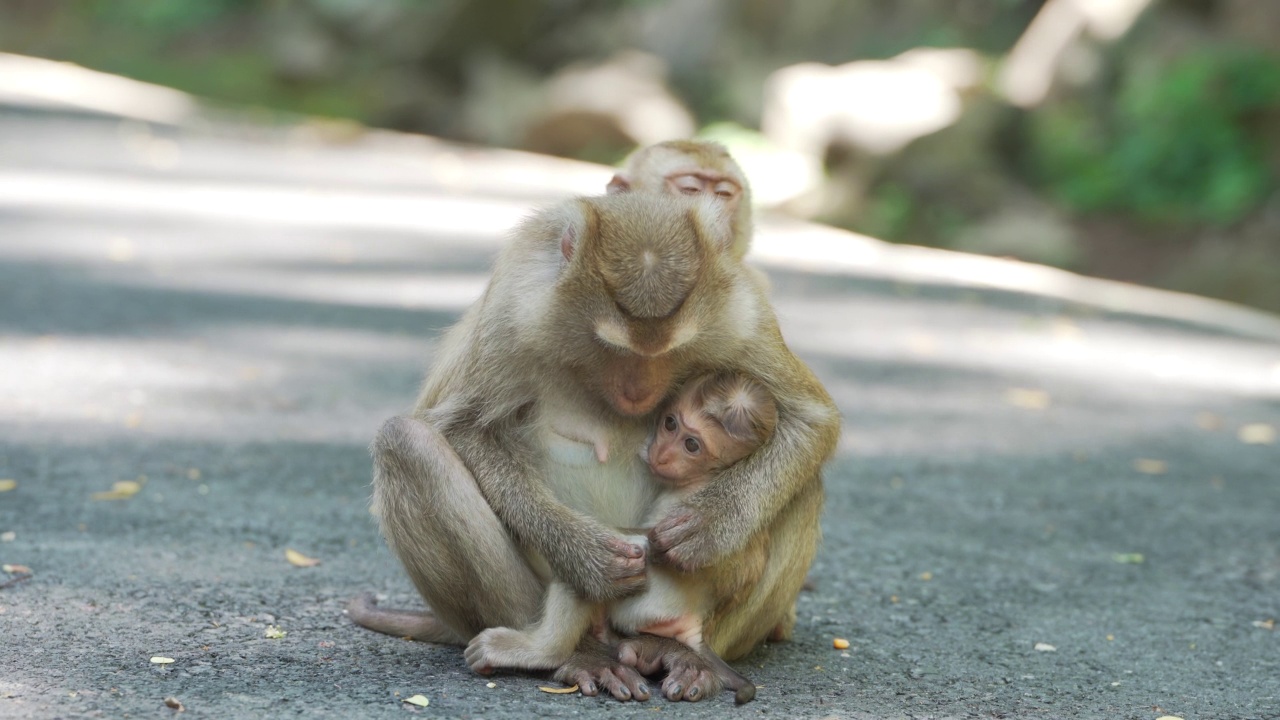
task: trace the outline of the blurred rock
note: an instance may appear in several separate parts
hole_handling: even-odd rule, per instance
[[[1159,285],[1173,289],[1220,298],[1280,313],[1280,249],[1272,236],[1268,238],[1239,241],[1229,237],[1211,236],[1198,243],[1190,253],[1178,259],[1174,267],[1158,281]],[[1275,233],[1278,228],[1272,227],[1270,232]]]
[[[273,6],[273,12],[267,24],[270,38],[269,52],[276,75],[287,82],[313,82],[328,78],[336,72],[339,64],[339,48],[335,39],[327,30],[318,18],[310,12],[295,5],[278,4]]]
[[[1083,260],[1075,229],[1051,207],[1045,203],[1027,198],[999,211],[988,218],[966,227],[951,245],[954,249],[981,254],[1012,257],[1022,260],[1066,268],[1078,267]]]
[[[821,157],[832,144],[841,143],[877,156],[893,153],[915,139],[947,127],[959,117],[961,109],[960,91],[973,87],[980,79],[981,58],[976,52],[961,49],[943,50],[918,48],[886,61],[857,61],[838,66],[804,63],[780,69],[766,79],[762,131],[777,146],[813,157]]]
[[[654,56],[629,51],[618,54],[603,64],[571,66],[555,74],[546,84],[544,109],[535,116],[524,136],[523,148],[539,152],[578,157],[599,157],[616,149],[618,157],[634,146],[692,136],[696,128],[693,117],[666,86],[666,65]]]

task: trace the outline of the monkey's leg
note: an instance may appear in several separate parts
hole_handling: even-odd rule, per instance
[[[385,422],[372,444],[374,463],[372,511],[380,521],[383,533],[438,622],[447,627],[460,642],[489,627],[523,627],[537,617],[543,587],[484,498],[469,471],[445,438],[432,426],[414,417],[396,417]],[[388,625],[368,625],[377,631]]]
[[[579,598],[564,583],[554,582],[549,586],[542,617],[539,622],[525,631],[506,627],[489,628],[472,638],[463,655],[474,671],[485,675],[497,668],[548,670],[558,668],[568,660],[597,615],[601,614],[602,608]]]
[[[731,660],[744,656],[772,633],[785,637],[789,636],[795,621],[795,602],[817,550],[820,535],[819,520],[823,499],[822,485],[816,479],[800,491],[775,519],[769,530],[768,557],[763,574],[746,597],[719,612],[705,624],[704,632],[708,645],[723,658]]]

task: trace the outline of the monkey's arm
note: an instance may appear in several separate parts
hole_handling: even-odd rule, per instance
[[[650,534],[651,555],[686,572],[701,569],[744,547],[753,535],[760,533],[797,492],[808,483],[820,483],[820,469],[834,451],[840,434],[840,418],[835,404],[809,368],[789,351],[783,342],[775,322],[760,333],[766,339],[745,356],[741,370],[761,380],[775,397],[779,411],[778,423],[771,439],[755,453],[723,470],[717,478],[690,496],[657,523]]]
[[[642,588],[645,581],[644,549],[620,538],[600,523],[576,512],[559,502],[548,488],[541,465],[530,445],[527,431],[520,431],[518,422],[508,422],[486,427],[470,424],[458,424],[447,432],[450,441],[471,470],[480,489],[494,512],[521,545],[533,549],[545,557],[556,577],[569,585],[583,598],[597,603],[624,597]]]

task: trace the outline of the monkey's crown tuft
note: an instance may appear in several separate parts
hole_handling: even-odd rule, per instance
[[[632,193],[600,199],[628,206],[629,212],[602,215],[594,256],[597,269],[620,307],[636,318],[660,318],[669,316],[679,308],[695,283],[701,264],[700,243],[693,206],[683,199],[651,194]],[[629,222],[616,222],[615,217],[626,218]]]

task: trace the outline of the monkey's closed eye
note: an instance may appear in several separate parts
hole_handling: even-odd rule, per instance
[[[692,454],[696,454],[700,452],[700,442],[695,438],[690,437],[686,439],[684,444],[687,451]]]
[[[714,190],[715,194],[720,198],[725,199],[730,199],[736,197],[738,193],[738,188],[731,183],[725,182],[720,182],[715,185]]]
[[[699,194],[702,190],[702,182],[697,178],[691,175],[682,175],[672,179],[671,184],[679,191],[684,194],[688,195]]]
[[[675,419],[673,415],[668,415],[664,420],[664,428],[670,432],[674,432],[678,427],[677,421]]]

